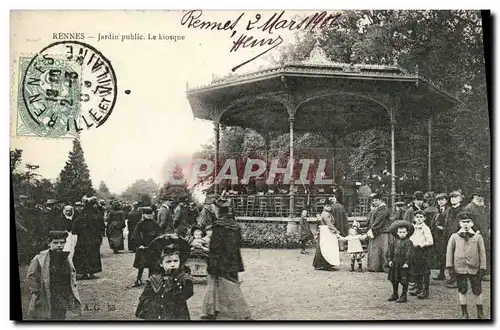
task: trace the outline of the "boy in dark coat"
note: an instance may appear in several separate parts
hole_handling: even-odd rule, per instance
[[[138,247],[137,246],[133,267],[138,269],[138,273],[137,278],[133,286],[136,287],[142,285],[142,276],[145,268],[149,268],[149,277],[151,274],[151,269],[149,264],[151,256],[148,247],[153,240],[161,234],[159,226],[154,220],[154,214],[151,207],[142,207],[142,219],[135,227],[132,237],[133,241],[137,243]]]
[[[437,207],[438,211],[433,217],[431,223],[431,228],[434,240],[434,254],[436,257],[439,268],[439,272],[438,276],[433,279],[438,280],[445,280],[446,249],[447,245],[445,230],[446,221],[445,217],[446,211],[448,208],[448,195],[445,193],[441,193],[436,196]]]
[[[156,262],[160,264],[162,273],[151,275],[142,294],[139,299],[139,303],[135,314],[137,318],[148,320],[190,320],[190,316],[186,301],[193,295],[193,282],[189,275],[183,271],[183,266],[189,256],[189,246],[187,242],[176,235],[163,235],[154,241],[155,244],[151,246],[152,251],[152,255],[156,257]]]
[[[390,267],[388,277],[392,284],[393,288],[393,293],[387,301],[396,301],[400,303],[403,303],[407,301],[407,296],[410,266],[411,253],[413,246],[412,242],[409,240],[409,236],[413,233],[413,225],[406,221],[402,220],[397,220],[391,224],[390,231],[396,238],[391,244],[387,256],[389,267]],[[398,298],[398,289],[400,283],[402,286],[402,294]]]
[[[483,306],[482,285],[481,281],[486,271],[486,252],[483,237],[479,232],[472,229],[474,225],[473,221],[474,215],[470,213],[462,212],[457,217],[460,228],[456,233],[452,234],[447,246],[446,265],[451,275],[456,278],[459,294],[459,302],[461,306],[462,314],[462,319],[468,319],[467,301],[468,281],[470,281],[473,294],[476,298],[477,314],[478,319],[484,318]]]
[[[301,217],[299,221],[299,241],[301,245],[301,253],[304,254],[309,254],[306,250],[306,246],[307,242],[313,239],[313,234],[310,228],[309,224],[307,220],[308,211],[306,208],[301,211]]]

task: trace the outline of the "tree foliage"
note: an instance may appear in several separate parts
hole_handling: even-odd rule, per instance
[[[142,201],[146,201],[145,195],[149,196],[149,198],[154,198],[158,195],[159,187],[157,183],[152,179],[145,180],[143,179],[139,179],[132,183],[121,195],[122,198],[129,201],[138,201],[136,202]]]
[[[12,182],[13,195],[17,197],[21,195],[27,196],[30,203],[39,204],[43,204],[47,199],[55,197],[55,193],[54,184],[49,180],[42,177],[37,172],[40,166],[31,164],[25,164],[25,169],[21,171],[20,166],[22,163],[22,150],[18,149],[10,150],[10,159]]]
[[[397,65],[411,73],[417,73],[461,100],[463,104],[451,109],[440,111],[434,116],[432,141],[433,147],[432,165],[434,190],[447,191],[461,187],[466,193],[478,186],[490,188],[490,125],[486,91],[485,66],[481,15],[479,11],[455,10],[450,11],[406,10],[365,10],[361,11],[345,11],[340,20],[336,24],[321,31],[318,41],[330,59],[337,62],[364,64]],[[360,177],[378,173],[385,169],[390,170],[390,136],[385,129],[375,130],[371,129],[344,136],[339,141],[311,138],[304,143],[306,148],[333,147],[344,148],[336,153],[338,176]],[[399,122],[396,129],[396,173],[399,178],[413,183],[406,190],[423,189],[427,188],[427,138],[426,123],[416,123]],[[221,139],[221,154],[227,153],[248,155],[251,150],[262,149],[264,139],[254,132],[240,128],[228,128],[223,131]],[[275,64],[305,60],[317,42],[312,31],[299,31],[296,36],[296,43],[278,48],[281,55],[268,57]],[[273,156],[288,153],[288,136],[284,135],[271,140]],[[302,134],[295,134],[296,150],[301,148]]]

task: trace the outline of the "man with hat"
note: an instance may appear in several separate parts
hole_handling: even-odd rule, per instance
[[[461,306],[462,314],[462,319],[468,319],[467,300],[468,283],[470,281],[472,292],[476,299],[477,313],[478,320],[484,318],[482,289],[481,280],[486,271],[486,252],[483,238],[480,232],[472,229],[474,225],[474,214],[461,211],[456,218],[459,224],[459,230],[451,235],[450,239],[447,245],[446,266],[449,270],[450,276],[453,276],[456,280],[459,293],[459,302]]]
[[[128,238],[127,239],[128,250],[132,252],[136,252],[137,243],[134,239],[133,236],[135,229],[137,225],[141,220],[142,216],[142,213],[138,206],[139,202],[134,202],[132,205],[132,209],[127,215]]]
[[[161,197],[162,204],[158,210],[157,223],[164,234],[172,234],[176,231],[174,230],[173,207],[173,197],[163,194]]]
[[[173,219],[175,232],[181,237],[186,237],[188,230],[188,225],[189,217],[187,208],[188,196],[179,196],[179,202],[174,211]]]
[[[464,207],[464,211],[474,214],[475,218],[474,224],[474,228],[481,232],[481,236],[482,235],[485,242],[487,262],[487,271],[490,272],[490,251],[491,247],[490,238],[490,216],[486,210],[484,196],[485,198],[485,192],[481,189],[476,189],[473,194],[471,202],[468,205]],[[482,280],[489,281],[489,277],[484,276]]]
[[[463,209],[463,204],[462,204],[464,196],[460,190],[454,190],[449,195],[450,199],[451,207],[446,210],[445,219],[445,233],[446,237],[445,241],[449,242],[450,237],[460,229],[459,221],[457,217],[459,213],[461,213]],[[445,285],[449,288],[457,288],[456,280],[452,272],[449,279]]]
[[[47,242],[49,249],[42,251],[33,258],[29,267],[26,282],[30,289],[32,295],[27,317],[30,320],[64,320],[66,316],[66,312],[69,308],[75,313],[81,313],[81,304],[77,287],[74,267],[70,258],[68,258],[69,252],[62,251],[67,240],[68,233],[64,231],[49,231],[47,238]]]
[[[403,208],[406,206],[405,202],[400,201],[395,203],[395,211],[392,217],[393,219],[393,221],[402,220],[403,220],[405,211],[407,211]]]
[[[199,216],[197,220],[198,227],[199,227],[205,230],[211,230],[211,226],[215,223],[216,219],[216,216],[212,204],[214,204],[217,197],[216,195],[209,195],[205,197],[205,198],[202,210],[200,212]]]
[[[153,211],[151,207],[142,207],[139,212],[141,212],[141,220],[134,226],[134,230],[129,235],[136,246],[135,257],[133,267],[138,269],[138,274],[134,286],[138,286],[142,285],[142,277],[144,269],[148,267],[151,276],[158,267],[152,265],[151,261],[152,256],[148,248],[149,244],[157,237],[161,235],[161,231],[158,225],[154,220],[153,215]]]
[[[431,228],[434,240],[434,253],[436,260],[438,264],[439,272],[438,276],[432,279],[439,280],[445,280],[446,249],[447,243],[448,242],[445,233],[446,217],[445,219],[446,212],[448,208],[448,195],[445,193],[440,193],[436,195],[437,211],[434,215],[431,222]]]
[[[373,272],[387,272],[387,252],[389,247],[390,233],[389,235],[390,218],[391,212],[389,208],[384,202],[380,193],[373,193],[371,196],[372,204],[374,208],[368,220],[368,230],[367,234],[369,238],[367,261],[367,270]]]
[[[405,212],[403,220],[412,223],[414,216],[415,211],[420,210],[424,211],[423,210],[424,197],[424,193],[421,191],[415,191],[413,195],[413,201],[411,206]]]

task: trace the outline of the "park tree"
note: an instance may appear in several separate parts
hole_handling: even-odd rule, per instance
[[[32,164],[25,164],[24,170],[21,170],[22,158],[22,150],[18,149],[9,151],[10,152],[12,187],[13,195],[18,198],[21,195],[26,195],[30,203],[43,204],[47,199],[55,197],[55,191],[53,182],[43,177],[38,173],[39,166]]]
[[[187,196],[189,197],[192,194],[188,188],[188,183],[184,176],[184,174],[181,165],[175,165],[168,173],[168,179],[166,183],[161,188],[159,193],[159,197],[162,198],[166,196],[177,198]]]
[[[143,179],[138,179],[129,186],[121,195],[123,199],[130,201],[136,201],[138,202],[143,200],[143,196],[147,195],[149,199],[157,195],[159,190],[158,184],[152,179],[145,180]]]
[[[97,190],[96,194],[98,198],[108,200],[113,199],[115,198],[114,194],[112,194],[104,181],[101,181]]]
[[[69,152],[69,156],[64,167],[61,172],[56,187],[56,193],[59,200],[71,204],[81,199],[84,195],[90,196],[96,193],[93,188],[89,170],[84,158],[84,153],[79,138],[73,140],[73,146],[72,151]]]

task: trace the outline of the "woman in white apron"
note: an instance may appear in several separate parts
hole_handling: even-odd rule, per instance
[[[63,251],[71,252],[70,253],[68,257],[72,259],[74,253],[74,249],[76,241],[76,236],[72,234],[71,230],[67,230],[68,234],[68,236],[66,240],[66,243],[63,249]],[[63,216],[65,220],[69,222],[68,224],[68,228],[72,228],[74,214],[74,210],[72,206],[70,205],[66,205],[63,210]]]
[[[332,201],[326,199],[323,211],[320,217],[318,225],[319,237],[316,251],[313,262],[313,267],[318,270],[336,270],[340,265],[340,255],[338,241],[336,235],[340,233],[335,226],[335,220],[330,212],[332,207]]]

